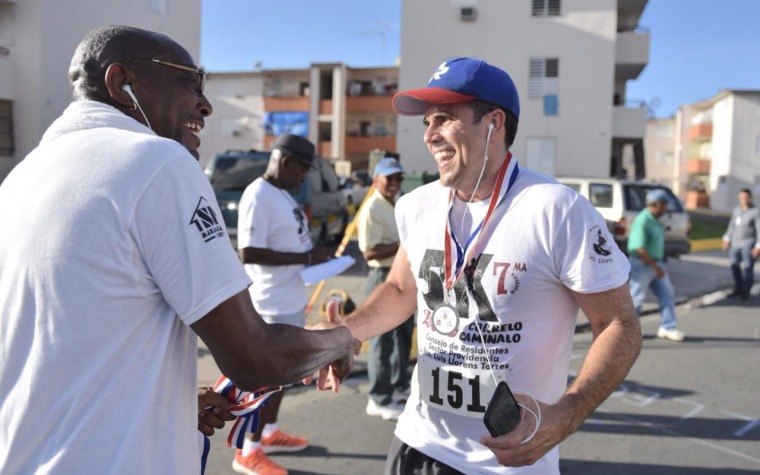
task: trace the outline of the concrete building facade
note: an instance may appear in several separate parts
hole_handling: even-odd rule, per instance
[[[391,99],[397,88],[399,67],[353,68],[341,63],[331,64],[312,64],[309,68],[301,69],[209,73],[206,93],[214,107],[214,114],[208,118],[202,134],[201,157],[204,162],[217,153],[232,149],[253,149],[266,150],[280,133],[287,132],[303,135],[316,144],[319,155],[343,166],[343,172],[368,168],[370,153],[374,150],[396,152],[396,117],[391,105]]]
[[[535,0],[531,1],[475,0],[403,0],[402,5],[402,26],[400,90],[423,87],[439,64],[449,58],[467,55],[483,59],[506,70],[514,80],[521,97],[521,113],[517,137],[512,150],[526,166],[553,176],[581,174],[594,177],[622,176],[631,171],[623,169],[623,149],[627,144],[633,147],[635,176],[644,176],[643,143],[647,111],[643,104],[630,102],[626,96],[626,81],[637,78],[649,60],[649,33],[639,28],[638,22],[647,0]],[[398,119],[398,150],[407,170],[436,172],[435,163],[422,142],[423,128],[419,117],[403,117]]]
[[[96,27],[112,24],[124,24],[161,32],[171,37],[188,50],[191,55],[198,60],[200,46],[201,0],[141,0],[128,2],[113,0],[77,0],[71,1],[49,0],[0,0],[0,180],[37,145],[44,131],[71,101],[71,90],[67,76],[70,60],[77,45],[84,35]]]
[[[661,154],[663,150],[674,150],[673,178],[672,182],[674,191],[684,199],[688,208],[707,207],[720,212],[728,212],[735,206],[737,193],[744,188],[753,189],[753,194],[760,196],[760,90],[725,90],[708,99],[692,104],[682,105],[673,119],[662,119],[674,123],[671,141],[656,141],[648,135],[647,140],[651,147],[650,155]]]

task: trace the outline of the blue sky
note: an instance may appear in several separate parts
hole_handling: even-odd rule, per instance
[[[201,64],[209,71],[249,71],[259,62],[263,68],[304,68],[313,62],[342,62],[355,67],[392,65],[400,52],[400,0],[204,0],[202,4]],[[628,82],[628,99],[646,101],[658,118],[673,115],[679,105],[709,98],[723,89],[760,89],[760,0],[649,0],[639,24],[651,32],[650,62],[637,80]]]

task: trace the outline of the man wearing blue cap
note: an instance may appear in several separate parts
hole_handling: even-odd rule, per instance
[[[374,171],[374,191],[360,209],[357,227],[359,246],[369,267],[366,289],[368,295],[386,279],[400,243],[399,234],[394,215],[394,208],[397,196],[400,192],[404,172],[398,160],[392,157],[385,157],[377,164]],[[368,415],[379,416],[387,420],[397,420],[403,409],[403,403],[408,398],[410,378],[407,368],[409,359],[414,322],[411,315],[404,323],[388,332],[370,339],[368,361],[369,398],[366,410]]]
[[[629,287],[636,311],[640,314],[648,288],[658,297],[661,318],[656,337],[673,341],[684,341],[685,333],[677,329],[674,301],[674,290],[666,270],[664,261],[665,239],[665,229],[658,219],[666,212],[669,200],[667,192],[660,188],[656,188],[647,192],[645,198],[646,208],[639,213],[632,223],[627,244],[631,266]]]
[[[550,178],[519,166],[509,150],[515,138],[520,111],[516,87],[506,72],[483,61],[459,57],[445,62],[436,69],[425,88],[400,92],[393,99],[394,110],[401,115],[422,115],[425,128],[423,139],[436,162],[441,179],[418,188],[399,199],[395,212],[401,243],[388,277],[346,321],[356,338],[363,340],[389,331],[417,309],[417,340],[419,351],[409,399],[398,422],[386,465],[386,474],[505,473],[504,466],[515,467],[509,474],[559,474],[559,443],[575,431],[589,415],[623,380],[641,349],[641,331],[627,287],[629,263],[620,250],[603,244],[612,241],[603,219],[586,199]],[[486,428],[483,416],[492,399],[506,403],[511,400],[493,396],[507,382],[517,396],[521,408],[514,429]],[[595,337],[581,371],[568,388],[566,383],[578,309],[588,318]],[[494,427],[509,424],[507,414],[487,419]]]

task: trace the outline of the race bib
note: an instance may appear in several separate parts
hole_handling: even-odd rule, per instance
[[[496,381],[483,357],[474,354],[448,353],[441,353],[434,355],[419,355],[418,360],[418,376],[420,391],[420,401],[431,407],[463,416],[477,418],[482,417],[499,381],[506,378],[503,371],[496,372]]]

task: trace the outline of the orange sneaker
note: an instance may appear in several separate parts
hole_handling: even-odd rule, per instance
[[[264,453],[291,452],[295,452],[303,450],[309,446],[307,438],[293,435],[285,433],[278,429],[268,437],[262,437],[261,442]]]
[[[250,475],[287,475],[288,471],[268,458],[262,449],[258,448],[247,457],[243,457],[242,450],[237,449],[232,463],[232,467],[235,472]]]

